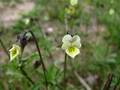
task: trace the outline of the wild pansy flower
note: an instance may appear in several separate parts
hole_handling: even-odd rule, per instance
[[[75,56],[79,54],[80,52],[79,48],[81,47],[80,38],[78,35],[74,35],[73,37],[70,35],[68,34],[64,36],[62,40],[63,44],[62,45],[62,49],[65,50],[66,54],[68,54],[70,57],[75,58]]]
[[[19,45],[13,44],[13,47],[9,50],[10,54],[10,61],[11,61],[16,58],[16,57],[20,55],[21,51],[21,47]]]
[[[78,4],[78,0],[70,0],[70,4],[73,6]]]

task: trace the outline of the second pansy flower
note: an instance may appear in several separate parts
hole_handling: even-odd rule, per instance
[[[62,45],[62,49],[65,50],[66,54],[68,54],[70,57],[75,58],[75,56],[79,54],[80,52],[79,48],[81,47],[80,37],[78,35],[74,35],[73,37],[70,35],[68,34],[64,36],[62,40],[63,44]]]
[[[13,44],[13,47],[9,50],[10,54],[10,61],[12,61],[13,60],[21,54],[21,47],[19,45]]]

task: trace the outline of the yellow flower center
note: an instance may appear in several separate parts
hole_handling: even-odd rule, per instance
[[[68,51],[71,53],[75,52],[75,47],[70,47],[69,46]]]
[[[17,50],[15,48],[14,48],[12,52],[13,57],[15,54],[16,56]]]

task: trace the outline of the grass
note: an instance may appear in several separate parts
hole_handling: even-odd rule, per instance
[[[76,57],[74,61],[74,66],[77,71],[79,75],[83,77],[93,90],[98,90],[102,89],[105,82],[107,78],[109,73],[113,73],[114,77],[110,88],[112,89],[116,83],[120,82],[119,80],[120,70],[119,72],[120,64],[119,66],[120,60],[119,62],[120,54],[119,50],[120,48],[120,27],[119,22],[120,24],[119,9],[119,0],[114,1],[112,0],[87,0],[83,1],[79,1],[79,5],[75,7],[75,13],[71,15],[68,15],[67,20],[68,18],[69,33],[76,34],[80,35],[81,39],[82,46],[81,50],[81,54]],[[48,70],[47,75],[47,79],[51,84],[49,86],[49,90],[62,90],[64,82],[63,81],[63,65],[60,60],[64,58],[55,58],[56,53],[58,48],[62,53],[62,51],[60,48],[62,43],[61,41],[63,36],[66,34],[65,29],[64,17],[65,13],[65,8],[67,8],[69,4],[68,0],[50,0],[50,3],[46,0],[37,0],[35,8],[29,13],[23,15],[21,19],[20,19],[12,26],[8,30],[2,31],[2,26],[1,29],[2,35],[1,40],[7,40],[7,42],[4,42],[8,49],[10,48],[18,35],[19,34],[30,29],[33,31],[38,41],[40,49],[41,49],[43,58]],[[44,76],[40,66],[34,70],[34,63],[39,60],[38,55],[36,49],[28,52],[30,52],[29,54],[25,52],[24,58],[25,64],[25,69],[29,76],[35,81],[35,85],[29,85],[29,81],[16,69],[16,62],[9,63],[8,58],[0,67],[1,71],[0,77],[1,81],[0,82],[0,90],[6,90],[10,89],[15,90],[18,88],[21,90],[38,90],[39,88],[44,89]],[[74,75],[70,66],[70,62],[68,62],[68,68],[66,78],[68,82],[67,85],[68,90],[86,90],[83,86]],[[44,24],[49,24],[47,28],[51,25],[54,31],[50,33],[44,30]],[[33,41],[31,39],[31,43],[29,43],[25,50],[27,51],[30,45],[34,47]],[[30,19],[29,24],[25,25],[24,21],[26,18]],[[88,78],[93,78],[93,82],[89,82]],[[111,16],[110,11],[112,8],[114,12]],[[58,66],[53,65],[58,61]],[[57,53],[57,57],[61,54]],[[106,30],[101,31],[102,28]],[[94,21],[97,23],[93,23],[92,20]],[[95,31],[93,27],[96,27]],[[117,86],[120,88],[120,85]],[[28,55],[26,58],[26,54]],[[115,89],[118,90],[120,89]]]

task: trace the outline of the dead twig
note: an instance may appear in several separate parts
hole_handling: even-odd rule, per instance
[[[103,89],[104,90],[109,90],[110,88],[111,82],[112,84],[113,74],[110,73],[108,76],[108,78],[105,83]]]
[[[93,90],[91,88],[80,75],[75,71],[74,72],[75,76],[77,77],[79,81],[86,89],[87,90]]]

